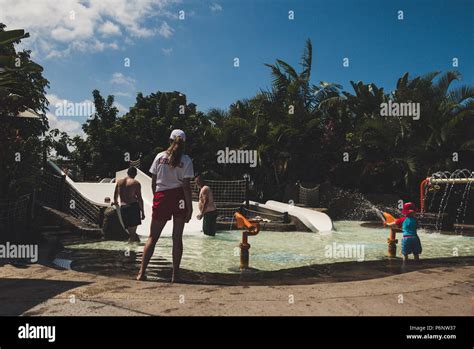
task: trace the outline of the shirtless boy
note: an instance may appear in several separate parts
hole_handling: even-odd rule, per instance
[[[125,228],[127,229],[130,235],[129,242],[136,242],[141,241],[136,233],[137,227],[145,217],[143,206],[143,201],[141,193],[141,184],[135,178],[137,174],[137,169],[134,167],[130,167],[127,172],[128,176],[117,181],[114,194],[114,203],[118,205],[118,199],[120,196],[120,210]]]
[[[211,236],[215,236],[216,232],[216,228],[217,210],[214,200],[212,191],[210,187],[206,185],[205,179],[202,175],[196,176],[196,183],[200,190],[199,197],[199,201],[198,205],[200,213],[197,215],[197,219],[203,219],[203,231],[205,235]]]

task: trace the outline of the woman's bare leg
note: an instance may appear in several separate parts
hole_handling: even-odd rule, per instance
[[[171,282],[173,283],[179,280],[179,270],[183,252],[183,243],[182,238],[185,222],[184,218],[175,218],[173,222],[173,233],[172,237],[173,239],[173,250],[172,254],[173,258],[173,267],[172,278]]]
[[[137,276],[137,280],[141,281],[146,279],[145,274],[147,266],[152,256],[157,242],[165,225],[166,225],[167,221],[162,221],[152,220],[150,227],[150,234],[144,248],[142,259],[141,267],[139,272]]]

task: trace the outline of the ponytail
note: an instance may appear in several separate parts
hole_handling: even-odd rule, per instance
[[[176,167],[180,165],[181,161],[181,158],[184,152],[184,149],[185,143],[183,138],[178,136],[173,140],[172,140],[170,145],[166,152],[168,152],[167,153],[169,157],[169,162],[172,167]]]

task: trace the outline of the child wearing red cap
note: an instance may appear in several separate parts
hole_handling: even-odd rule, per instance
[[[398,219],[393,223],[388,225],[397,225],[402,228],[403,237],[402,240],[402,253],[404,257],[404,261],[408,261],[408,255],[413,253],[415,261],[419,261],[419,256],[422,252],[421,242],[417,234],[417,220],[415,216],[416,211],[415,206],[412,202],[404,203],[402,211],[401,212],[404,216]]]

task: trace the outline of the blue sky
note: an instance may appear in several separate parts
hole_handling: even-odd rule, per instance
[[[389,91],[393,89],[398,78],[406,71],[414,75],[439,70],[444,71],[452,69],[452,58],[458,58],[464,84],[472,84],[474,79],[473,56],[474,2],[469,0],[390,0],[335,0],[331,1],[309,0],[218,0],[214,1],[138,0],[132,5],[125,5],[124,0],[88,1],[70,0],[63,2],[46,0],[28,1],[0,0],[0,7],[9,9],[0,18],[11,29],[22,26],[31,33],[32,38],[25,41],[24,46],[33,50],[34,58],[46,68],[44,74],[51,84],[48,94],[51,102],[65,99],[76,102],[91,100],[91,91],[97,87],[103,95],[115,93],[117,103],[123,113],[134,103],[136,92],[179,91],[186,94],[189,102],[197,103],[199,110],[206,111],[210,108],[226,108],[238,99],[251,97],[258,91],[269,87],[271,79],[270,72],[262,63],[273,63],[278,57],[297,67],[306,39],[311,38],[313,45],[313,82],[326,81],[342,84],[346,90],[350,90],[349,80],[373,82]],[[84,118],[64,118],[51,115],[52,124],[76,134]],[[71,8],[77,12],[75,21],[64,21]],[[235,57],[240,58],[240,68],[235,68],[232,62]],[[397,20],[397,10],[404,11],[404,20]],[[349,67],[343,67],[342,61],[346,56],[350,61]],[[180,10],[185,10],[185,19],[181,20],[177,17]],[[130,58],[131,67],[124,67],[124,58]],[[294,10],[295,20],[289,20],[287,13]],[[30,20],[45,15],[46,20]],[[50,18],[53,11],[59,18]]]

